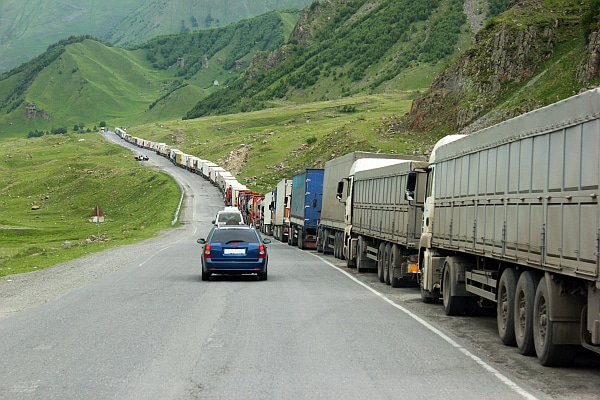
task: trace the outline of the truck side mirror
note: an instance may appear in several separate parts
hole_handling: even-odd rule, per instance
[[[337,187],[336,199],[339,201],[342,201],[342,195],[343,191],[344,183],[343,181],[339,181]]]
[[[407,179],[406,190],[405,195],[405,199],[409,201],[414,201],[414,194],[416,186],[417,178],[417,173],[413,171],[414,172],[409,172]]]

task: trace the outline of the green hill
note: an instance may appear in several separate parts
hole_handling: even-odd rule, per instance
[[[39,55],[50,45],[70,36],[91,35],[114,45],[127,46],[142,43],[159,35],[172,34],[226,26],[232,23],[266,13],[272,10],[299,9],[309,4],[313,0],[267,0],[263,1],[245,0],[232,1],[212,0],[157,0],[149,2],[145,0],[129,0],[125,1],[107,0],[100,1],[78,0],[63,1],[57,0],[3,0],[0,5],[0,73],[7,71]]]
[[[255,53],[259,51],[272,51],[284,43],[292,21],[298,19],[298,12],[282,12],[274,11],[255,18],[241,21],[226,27],[175,35],[161,36],[135,48],[127,49],[109,46],[89,37],[74,37],[61,41],[40,56],[0,76],[0,136],[22,136],[33,131],[47,132],[59,127],[71,127],[78,123],[88,127],[96,126],[101,121],[109,121],[113,124],[136,124],[152,121],[180,118],[200,99],[234,81],[247,67]]]
[[[328,2],[314,3],[304,11],[289,40],[289,44],[269,55],[255,60],[248,73],[225,92],[212,95],[200,102],[187,114],[187,118],[260,109],[280,100],[302,103],[308,101],[325,100],[367,93],[408,93],[428,87],[432,79],[449,62],[460,54],[460,48],[465,48],[473,34],[463,11],[463,0],[383,0],[375,3],[364,0],[347,1],[333,0]]]
[[[159,37],[126,50],[106,45],[89,37],[74,37],[61,41],[33,60],[0,76],[0,135],[13,136],[35,131],[47,132],[59,127],[94,126],[101,121],[128,126],[180,118],[188,119],[364,95],[389,94],[402,99],[415,99],[410,115],[393,123],[397,130],[433,131],[438,136],[453,131],[475,129],[568,96],[583,88],[597,84],[597,56],[593,41],[598,30],[598,0],[521,0],[509,3],[505,0],[427,0],[416,2],[409,0],[332,0],[325,2],[314,2],[300,14],[292,12],[272,12],[220,28]],[[480,31],[474,20],[482,21],[492,14]],[[579,71],[589,64],[585,80]]]

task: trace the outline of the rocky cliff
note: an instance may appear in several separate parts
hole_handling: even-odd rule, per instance
[[[551,2],[540,0],[516,0],[507,12],[487,22],[486,26],[475,35],[471,48],[461,55],[459,59],[436,78],[428,91],[414,100],[411,111],[399,126],[409,131],[432,131],[440,135],[460,131],[467,133],[531,110],[568,96],[597,82],[600,58],[600,39],[598,25],[589,36],[586,44],[581,32],[580,21],[589,8],[590,1],[577,1]],[[543,85],[548,85],[552,89],[542,89]],[[550,92],[542,96],[543,91]]]

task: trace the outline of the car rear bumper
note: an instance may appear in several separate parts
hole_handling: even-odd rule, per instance
[[[204,260],[203,271],[211,273],[234,274],[244,274],[264,272],[266,269],[267,263],[263,260],[256,262],[247,261],[245,262],[216,262]]]

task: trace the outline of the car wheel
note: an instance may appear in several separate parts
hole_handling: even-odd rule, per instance
[[[211,274],[207,272],[204,272],[203,270],[202,274],[201,279],[202,277],[202,281],[206,281],[210,280],[210,276]]]
[[[258,280],[261,281],[266,281],[268,278],[268,273],[266,269],[265,270],[264,272],[259,272],[258,275]]]

